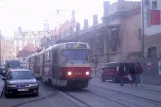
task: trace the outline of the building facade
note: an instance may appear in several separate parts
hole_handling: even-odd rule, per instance
[[[16,56],[20,62],[22,67],[25,68],[27,68],[27,62],[28,64],[27,60],[27,57],[32,54],[36,52],[38,48],[38,46],[37,48],[34,44],[30,43],[26,45],[22,50],[18,52],[17,56]]]
[[[159,0],[144,0],[144,9],[145,7],[144,14],[144,26],[145,42],[145,55],[147,58],[158,57],[158,59],[161,55],[161,51],[160,53],[161,47],[161,29],[160,31],[161,27],[161,1]]]
[[[31,43],[38,47],[40,47],[40,42],[42,35],[39,34],[39,32],[33,31],[26,31],[21,33],[19,32],[15,32],[14,37],[14,43],[16,55],[17,55],[19,51],[23,49],[26,45]]]
[[[146,61],[146,65],[145,63],[147,70],[146,68],[146,73],[144,77],[147,81],[148,79],[150,83],[152,79],[154,84],[160,84],[161,82],[161,48],[161,0],[142,0],[144,1],[143,3],[144,9],[143,13],[144,17],[143,22],[144,20],[144,32],[145,38],[144,43],[145,47],[144,50]],[[151,67],[149,68],[146,66],[150,65]]]
[[[110,5],[111,4],[107,1],[104,2],[104,14],[103,19],[102,17],[103,22],[102,24],[98,24],[98,20],[96,16],[93,16],[93,26],[89,27],[84,27],[84,30],[81,30],[77,32],[77,34],[70,35],[69,34],[67,38],[60,38],[61,40],[59,41],[80,41],[89,43],[89,44],[91,48],[90,53],[91,63],[92,67],[97,68],[102,68],[106,63],[111,62],[124,61],[133,62],[137,62],[139,61],[142,65],[144,69],[144,74],[143,72],[144,79],[144,83],[160,84],[161,82],[161,76],[160,78],[161,72],[161,45],[160,14],[160,10],[161,0],[148,0],[144,1],[148,7],[144,8],[144,22],[145,45],[145,49],[144,51],[146,54],[146,60],[142,55],[142,51],[143,37],[141,34],[142,31],[141,26],[141,2],[131,1],[118,0],[118,1]],[[150,9],[150,11],[146,10]]]
[[[15,53],[14,50],[14,45],[13,40],[10,40],[3,37],[1,37],[1,64],[4,65],[6,60],[16,59],[14,58],[16,58],[14,54]]]
[[[142,42],[141,29],[141,3],[139,2],[130,1],[118,0],[118,1],[110,5],[110,2],[106,1],[104,3],[104,11],[103,22],[102,24],[98,24],[98,19],[97,15],[93,15],[93,26],[89,27],[84,27],[84,30],[78,30],[78,31],[77,35],[69,35],[69,37],[65,40],[72,40],[86,42],[90,44],[91,50],[91,60],[92,66],[98,68],[102,68],[107,62],[120,61],[135,61],[139,59],[143,59],[141,57]],[[88,22],[86,19],[84,22],[84,26],[88,26]]]

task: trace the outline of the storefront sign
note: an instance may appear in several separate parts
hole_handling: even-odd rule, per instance
[[[151,10],[151,25],[159,25],[161,23],[160,20],[160,10]]]

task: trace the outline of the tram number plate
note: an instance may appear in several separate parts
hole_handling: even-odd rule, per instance
[[[75,75],[82,75],[82,73],[80,72],[75,72]]]

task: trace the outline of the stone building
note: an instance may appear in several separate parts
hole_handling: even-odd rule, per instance
[[[97,67],[100,68],[105,65],[105,63],[109,62],[118,61],[134,61],[137,59],[141,59],[142,40],[141,33],[141,6],[140,2],[118,0],[118,2],[116,2],[110,5],[111,4],[107,1],[104,2],[104,14],[103,19],[102,17],[103,22],[102,24],[98,24],[97,14],[93,16],[93,26],[89,28],[85,27],[84,30],[79,31],[77,35],[72,35],[65,39],[63,40],[66,40],[71,41],[72,39],[77,41],[81,41],[89,43],[91,48],[91,59],[93,67]],[[86,26],[88,25],[88,21],[86,19],[85,22]]]
[[[22,50],[18,52],[17,57],[21,64],[23,68],[27,68],[27,57],[32,54],[36,52],[38,49],[38,47],[31,43],[30,43],[26,45]]]
[[[144,6],[144,33],[145,37],[144,46],[145,46],[144,51],[146,60],[146,72],[144,78],[150,83],[157,84],[161,84],[161,0],[144,0],[143,4]],[[151,67],[149,69],[147,66],[150,64]],[[152,80],[154,81],[151,81]]]
[[[38,47],[40,46],[40,40],[43,35],[40,35],[39,32],[35,31],[30,31],[32,30],[28,31],[23,31],[25,32],[16,31],[14,35],[14,41],[15,51],[17,55],[19,51],[23,49],[26,45],[31,43]]]
[[[6,60],[16,59],[14,58],[16,58],[14,52],[15,54],[14,49],[14,45],[13,40],[12,40],[5,38],[2,36],[1,39],[1,64],[4,65]]]

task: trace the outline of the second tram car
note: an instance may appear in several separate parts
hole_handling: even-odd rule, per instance
[[[83,88],[88,86],[88,83],[91,78],[91,69],[89,61],[89,50],[90,48],[88,44],[87,43],[79,42],[69,42],[65,43],[62,43],[54,45],[39,53],[37,53],[28,57],[29,63],[29,69],[33,70],[34,73],[41,77],[43,82],[48,82],[52,84],[52,85],[66,87],[74,87]]]

